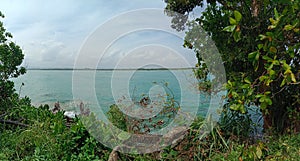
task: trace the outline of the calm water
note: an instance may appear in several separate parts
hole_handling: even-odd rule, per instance
[[[99,70],[95,71],[91,70],[79,70],[75,71],[69,70],[28,70],[26,74],[14,79],[16,91],[20,93],[21,97],[28,96],[34,105],[38,106],[41,104],[49,104],[52,108],[55,102],[60,102],[61,107],[67,110],[77,110],[81,101],[83,102],[93,111],[100,109],[105,113],[108,111],[110,105],[120,102],[133,101],[138,102],[144,97],[149,95],[151,99],[158,94],[164,95],[170,95],[174,96],[175,101],[179,103],[182,109],[185,109],[187,113],[196,113],[203,116],[207,115],[208,111],[216,116],[221,103],[219,98],[209,96],[209,95],[200,94],[196,89],[197,80],[193,77],[192,70],[136,70],[121,70],[117,71],[105,70]],[[258,112],[252,112],[250,111],[253,121],[261,125],[262,125],[261,114]],[[23,82],[24,86],[20,87]],[[259,129],[260,133],[263,129]]]
[[[26,74],[16,79],[14,78],[16,91],[20,93],[21,97],[27,96],[30,97],[34,105],[47,104],[51,106],[56,102],[60,102],[61,106],[66,110],[71,109],[78,105],[80,101],[87,103],[92,108],[96,108],[100,106],[104,111],[108,110],[109,106],[117,102],[130,100],[136,102],[140,101],[140,99],[146,96],[153,96],[158,94],[165,95],[173,95],[176,101],[180,103],[180,105],[193,110],[197,109],[199,113],[206,114],[210,101],[210,96],[202,95],[196,90],[196,81],[193,77],[192,70],[137,70],[121,70],[117,71],[105,70],[78,70],[73,73],[75,71],[69,70],[28,70]],[[20,87],[23,82],[24,86]]]

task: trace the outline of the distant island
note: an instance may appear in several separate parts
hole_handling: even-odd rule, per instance
[[[188,67],[184,68],[137,68],[139,69],[133,68],[115,68],[117,69],[109,68],[99,68],[95,69],[91,68],[27,68],[27,70],[99,70],[103,71],[120,70],[181,70],[196,69],[195,67]]]

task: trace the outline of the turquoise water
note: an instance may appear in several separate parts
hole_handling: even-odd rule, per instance
[[[175,101],[179,103],[181,108],[185,109],[190,114],[197,112],[198,115],[206,116],[208,112],[216,116],[221,103],[219,98],[212,97],[199,92],[196,87],[197,81],[193,76],[192,70],[187,69],[185,70],[122,70],[117,71],[107,70],[79,70],[75,71],[69,70],[28,70],[26,74],[14,79],[16,92],[20,93],[21,97],[28,96],[33,104],[37,106],[44,104],[49,104],[52,108],[55,102],[60,102],[61,107],[66,110],[78,110],[80,102],[84,102],[92,111],[100,109],[105,113],[109,110],[109,106],[120,102],[122,103],[128,101],[139,102],[144,96],[151,96],[151,92],[155,94],[160,93],[163,95],[170,95],[174,96]],[[254,113],[250,111],[252,114],[252,119],[262,126],[261,113]],[[21,86],[23,82],[25,86]]]
[[[16,79],[14,79],[16,91],[23,97],[28,96],[31,100],[34,105],[43,104],[58,102],[64,103],[69,102],[73,100],[72,91],[72,70],[28,70],[25,75],[23,75]],[[24,86],[20,87],[23,82]]]
[[[129,101],[138,102],[144,97],[159,93],[162,95],[170,95],[183,107],[187,107],[195,112],[195,108],[199,113],[206,114],[210,101],[210,96],[200,94],[196,89],[197,80],[194,79],[191,69],[187,69],[183,70],[120,70],[116,71],[108,70],[78,70],[74,71],[70,70],[28,70],[26,74],[16,79],[14,79],[16,91],[20,93],[21,97],[28,96],[34,105],[47,104],[51,106],[56,102],[60,102],[63,109],[71,109],[78,105],[80,101],[84,102],[93,108],[99,106],[106,112],[109,108],[109,106],[121,101]],[[20,87],[23,82],[24,86]],[[96,97],[96,101],[92,99]]]

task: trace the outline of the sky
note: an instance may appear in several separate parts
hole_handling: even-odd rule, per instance
[[[184,32],[178,33],[170,28],[171,19],[164,14],[163,10],[166,4],[161,0],[91,0],[87,1],[79,0],[54,0],[50,1],[30,0],[23,1],[17,0],[0,0],[0,10],[6,17],[1,20],[8,32],[11,32],[13,36],[13,41],[21,47],[25,55],[23,66],[30,68],[114,68],[118,67],[123,68],[133,68],[147,66],[151,65],[165,67],[190,67],[195,65],[196,61],[195,54],[188,50],[182,48]]]

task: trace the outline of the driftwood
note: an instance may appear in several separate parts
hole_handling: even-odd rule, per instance
[[[181,127],[176,127],[166,134],[164,135],[151,135],[149,134],[141,135],[142,140],[137,140],[140,138],[138,137],[132,137],[127,140],[121,145],[115,147],[110,154],[109,157],[108,161],[116,161],[120,160],[119,153],[119,151],[126,152],[130,152],[130,149],[134,148],[136,150],[141,153],[147,153],[160,151],[162,150],[161,148],[166,146],[171,145],[171,149],[177,145],[181,142],[188,132],[188,128],[184,126]],[[135,146],[134,143],[137,142],[141,143],[141,141],[145,144],[149,143],[148,144],[149,147],[142,146],[142,147]]]
[[[0,123],[9,124],[19,126],[26,127],[30,126],[29,125],[21,123],[16,121],[8,120],[4,120],[0,119]]]

